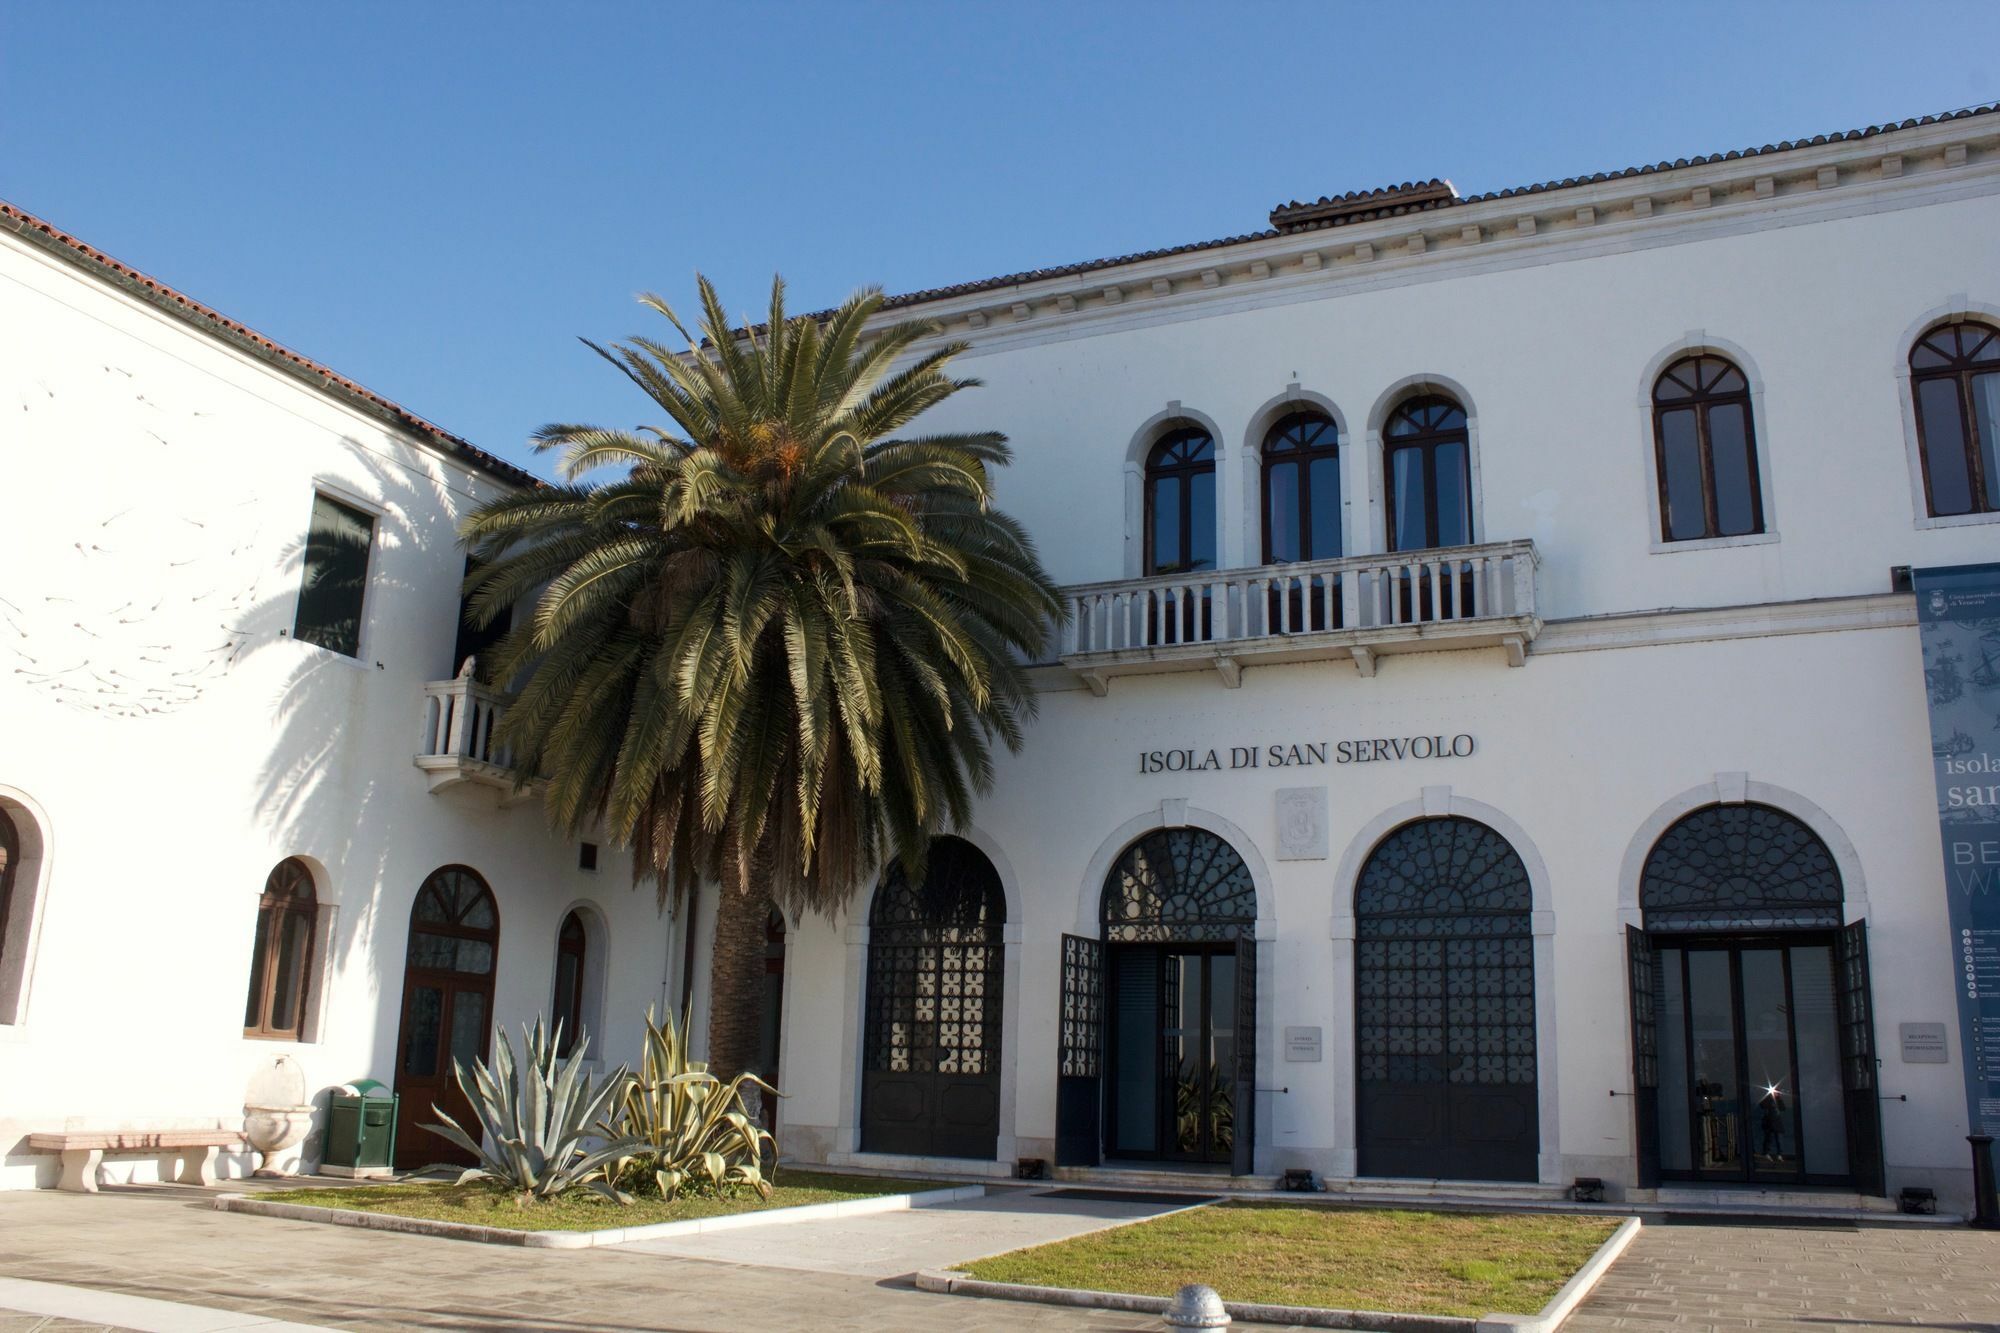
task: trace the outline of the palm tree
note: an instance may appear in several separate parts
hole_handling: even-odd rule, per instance
[[[919,876],[932,834],[968,822],[974,797],[991,785],[993,741],[1017,750],[1036,703],[1023,663],[1036,660],[1062,605],[1024,529],[992,506],[992,471],[1010,459],[999,433],[896,435],[923,412],[977,381],[946,374],[963,342],[918,349],[936,330],[920,322],[868,328],[883,300],[868,290],[826,315],[787,318],[782,281],[773,281],[768,323],[758,330],[733,326],[707,279],[700,279],[699,340],[657,296],[642,297],[688,344],[680,351],[645,336],[594,350],[621,369],[665,415],[666,423],[630,431],[557,423],[536,432],[536,448],[561,451],[563,484],[516,492],[483,505],[462,527],[479,565],[469,579],[469,618],[481,626],[520,605],[496,651],[496,678],[521,683],[501,728],[523,775],[542,774],[552,823],[573,835],[594,826],[635,849],[638,872],[656,879],[663,903],[707,879],[723,886],[711,970],[710,1058],[725,1078],[755,1062],[762,1001],[764,933],[770,905],[837,916],[892,855]]]

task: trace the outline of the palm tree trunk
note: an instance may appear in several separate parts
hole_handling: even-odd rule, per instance
[[[744,892],[724,886],[720,892],[711,963],[708,1051],[710,1070],[725,1081],[746,1070],[754,1070],[759,1060],[765,996],[765,970],[766,928],[771,905],[767,894],[760,887]]]

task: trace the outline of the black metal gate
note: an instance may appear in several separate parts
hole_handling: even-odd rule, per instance
[[[1656,1188],[1660,1177],[1660,1155],[1658,1131],[1659,1097],[1658,1023],[1657,1018],[1657,952],[1644,929],[1626,927],[1630,993],[1636,1142],[1638,1146],[1637,1183],[1640,1188]]]
[[[1096,1166],[1101,1159],[1102,1055],[1104,1043],[1104,943],[1100,940],[1066,934],[1062,936],[1061,1026],[1059,1030],[1056,1157],[1058,1165]]]
[[[891,866],[878,889],[870,917],[862,1099],[862,1151],[991,1160],[997,1151],[1002,1013],[1004,897],[996,872],[983,854],[961,839],[945,837],[933,841],[924,883],[913,886],[899,866]]]
[[[1503,837],[1483,824],[1460,818],[1434,818],[1406,824],[1379,843],[1362,872],[1357,889],[1357,1133],[1361,1176],[1533,1180],[1538,1177],[1539,1127],[1531,888],[1523,862]]]
[[[1886,1191],[1866,924],[1861,920],[1842,927],[1835,944],[1836,990],[1839,1014],[1842,1085],[1847,1114],[1849,1168],[1858,1192],[1880,1196]]]
[[[1235,953],[1236,1007],[1234,1032],[1235,1054],[1234,1137],[1232,1147],[1231,1170],[1234,1175],[1249,1175],[1254,1169],[1255,1124],[1257,1104],[1255,1095],[1257,1063],[1257,944],[1254,937],[1238,937]]]

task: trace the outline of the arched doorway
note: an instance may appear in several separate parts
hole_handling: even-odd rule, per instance
[[[1639,886],[1644,928],[1629,931],[1641,1184],[1680,1180],[1720,1183],[1853,1185],[1875,1194],[1883,1188],[1865,925],[1844,925],[1842,877],[1826,844],[1802,820],[1770,805],[1743,803],[1702,807],[1681,818],[1661,835],[1646,859]]]
[[[1250,871],[1235,847],[1206,829],[1179,827],[1149,832],[1127,848],[1108,872],[1100,904],[1103,946],[1105,1068],[1103,1142],[1107,1157],[1227,1164],[1245,1173],[1250,1169],[1254,1107],[1256,894]]]
[[[870,913],[862,1095],[862,1151],[993,1160],[998,1141],[1005,902],[997,871],[976,847],[953,836],[933,840],[923,882],[914,885],[898,864],[890,866],[878,887]]]
[[[434,1162],[469,1162],[470,1156],[422,1126],[438,1121],[432,1107],[443,1108],[468,1134],[478,1135],[476,1118],[456,1084],[453,1062],[488,1058],[499,929],[497,909],[489,887],[476,871],[457,865],[434,870],[421,887],[411,912],[395,1082],[399,1099],[395,1160],[398,1169],[415,1169]]]
[[[1356,892],[1357,1137],[1360,1175],[1478,1180],[1535,1180],[1540,1147],[1531,882],[1520,856],[1496,830],[1468,818],[1420,819],[1394,830],[1374,848],[1359,877]]]

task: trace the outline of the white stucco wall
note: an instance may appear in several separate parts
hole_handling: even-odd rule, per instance
[[[595,874],[578,870],[576,843],[551,835],[535,803],[501,807],[495,790],[461,787],[432,794],[414,764],[425,681],[450,676],[461,561],[454,526],[496,483],[8,237],[0,239],[0,568],[6,569],[0,633],[0,782],[43,811],[47,854],[31,894],[37,935],[24,1012],[0,1031],[0,1185],[53,1182],[54,1159],[18,1148],[24,1133],[70,1127],[240,1123],[247,1077],[280,1052],[298,1058],[314,1093],[360,1075],[391,1082],[410,905],[425,875],[448,862],[473,866],[492,886],[502,920],[494,1015],[512,1031],[550,1006],[559,920],[577,902],[601,914],[605,1026],[593,1044],[627,1060],[679,954],[649,889],[633,891],[625,861],[607,849]],[[268,871],[287,855],[309,860],[334,920],[318,1041],[303,1044],[245,1039],[242,1018],[258,898]],[[378,513],[361,660],[291,640],[302,545],[316,487]],[[114,1172],[148,1174],[151,1162],[117,1158]]]
[[[1956,1022],[1938,848],[1914,630],[1890,629],[1542,655],[1511,671],[1497,650],[1398,657],[1368,680],[1341,664],[1252,669],[1236,691],[1205,675],[1118,680],[1104,699],[1078,689],[1048,695],[1026,754],[1004,761],[995,792],[979,809],[978,830],[1005,850],[1022,891],[1017,995],[1010,995],[1003,1065],[1012,1070],[1019,1155],[1052,1156],[1061,933],[1093,934],[1104,864],[1127,840],[1118,829],[1181,801],[1191,822],[1235,825],[1274,886],[1272,945],[1261,975],[1260,1087],[1290,1089],[1259,1099],[1259,1167],[1301,1165],[1336,1175],[1354,1174],[1352,950],[1335,939],[1343,915],[1351,942],[1353,879],[1393,811],[1483,814],[1547,869],[1551,955],[1538,956],[1545,1179],[1561,1183],[1585,1174],[1631,1184],[1633,1139],[1631,1080],[1621,877],[1630,846],[1660,806],[1721,774],[1746,774],[1747,790],[1808,820],[1861,869],[1847,880],[1848,918],[1868,920],[1883,1095],[1883,1133],[1892,1189],[1911,1182],[1962,1193],[1966,1127],[1957,1065],[1903,1065],[1893,1039],[1899,1021]],[[800,1007],[790,1013],[787,1119],[796,1140],[853,1150],[858,1116],[854,1012],[861,1004],[846,931],[810,924],[792,940],[794,984],[810,994],[848,993],[849,1004]],[[1140,775],[1138,752],[1462,732],[1478,739],[1472,758]],[[1321,860],[1277,860],[1277,789],[1321,785],[1329,791],[1329,856]],[[1317,1064],[1282,1060],[1285,1026],[1320,1026],[1325,1052]]]
[[[1898,1022],[1956,1023],[1918,650],[1905,598],[1890,596],[1890,568],[2000,559],[2000,526],[1926,522],[1909,455],[1905,368],[1911,340],[1930,320],[2000,310],[2000,182],[1989,150],[1971,162],[1937,156],[1929,194],[1899,179],[1764,209],[1744,178],[1734,213],[1696,215],[1664,202],[1662,226],[1621,223],[1618,238],[1401,260],[1366,278],[1336,264],[1340,234],[1263,242],[1275,274],[1284,248],[1320,247],[1326,266],[1261,288],[1218,254],[1219,283],[1179,283],[1148,306],[1146,279],[1184,256],[948,300],[934,310],[972,346],[961,364],[985,386],[950,401],[926,426],[1004,430],[1017,459],[998,479],[999,503],[1026,522],[1060,583],[1135,575],[1141,519],[1135,470],[1149,440],[1177,419],[1200,422],[1217,436],[1219,546],[1225,567],[1258,562],[1257,442],[1288,401],[1321,405],[1342,424],[1346,552],[1384,550],[1378,427],[1400,396],[1424,380],[1457,394],[1472,415],[1478,540],[1534,539],[1541,554],[1539,609],[1553,627],[1516,671],[1495,650],[1394,657],[1365,679],[1347,661],[1248,669],[1234,691],[1213,672],[1119,678],[1098,698],[1052,669],[1040,721],[976,814],[977,832],[1005,851],[1024,906],[1009,974],[1004,1137],[1021,1156],[1053,1155],[1060,934],[1093,934],[1104,863],[1147,816],[1240,827],[1276,886],[1263,926],[1259,1087],[1290,1089],[1259,1097],[1259,1167],[1354,1173],[1352,883],[1369,850],[1404,811],[1488,810],[1510,822],[1545,869],[1550,903],[1537,915],[1544,1181],[1634,1176],[1632,1079],[1621,876],[1649,820],[1695,786],[1762,792],[1848,850],[1850,917],[1869,920],[1888,1186],[1929,1185],[1962,1204],[1969,1188],[1960,1069],[1900,1062]],[[1752,379],[1769,533],[1759,540],[1660,548],[1648,395],[1661,366],[1694,348],[1730,353]],[[858,1145],[862,930],[810,926],[795,939],[794,973],[815,990],[845,987],[849,1002],[790,1016],[792,1142],[841,1154]],[[1461,732],[1479,738],[1475,758],[1247,772],[1141,774],[1138,751]],[[1276,789],[1322,784],[1330,790],[1328,859],[1276,860]],[[1322,1027],[1322,1061],[1282,1061],[1284,1027]],[[1821,598],[1827,633],[1781,634]],[[1755,608],[1714,621],[1646,612],[1672,608]],[[1610,633],[1589,618],[1633,615]],[[1122,283],[1120,304],[1092,302]]]

